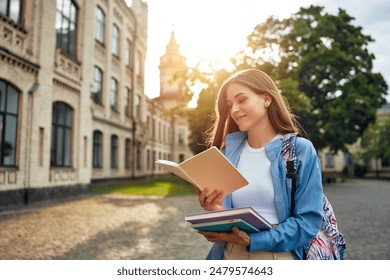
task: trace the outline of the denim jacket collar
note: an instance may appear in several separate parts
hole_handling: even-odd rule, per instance
[[[225,155],[230,159],[232,163],[236,166],[238,165],[239,157],[243,148],[245,144],[245,140],[247,139],[247,132],[238,131],[227,135],[226,140]],[[282,139],[276,139],[266,144],[265,148],[267,155],[271,162],[277,159],[277,155],[281,152]]]

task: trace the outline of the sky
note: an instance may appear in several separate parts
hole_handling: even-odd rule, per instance
[[[363,33],[372,36],[375,42],[369,44],[369,51],[375,55],[374,66],[374,71],[382,74],[390,86],[390,54],[388,45],[390,41],[390,0],[294,0],[273,0],[269,1],[255,0],[145,0],[148,4],[149,13],[148,26],[148,46],[145,70],[145,94],[152,98],[159,95],[159,59],[165,52],[172,30],[180,47],[180,53],[187,58],[187,66],[194,66],[200,61],[212,61],[216,65],[226,66],[230,58],[246,47],[246,38],[253,30],[256,25],[262,23],[271,15],[283,19],[298,11],[300,7],[307,7],[312,4],[324,7],[326,12],[337,14],[339,8],[345,9],[349,15],[355,18],[353,25],[363,27]]]

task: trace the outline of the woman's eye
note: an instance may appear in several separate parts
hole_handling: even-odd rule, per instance
[[[244,98],[237,101],[240,103],[242,103],[246,101],[246,98]]]

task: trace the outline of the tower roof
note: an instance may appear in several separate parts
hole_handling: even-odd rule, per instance
[[[172,29],[170,40],[167,46],[166,47],[166,53],[179,53],[179,45],[176,41],[174,33],[174,32]]]

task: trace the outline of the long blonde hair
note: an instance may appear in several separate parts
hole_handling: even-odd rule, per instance
[[[238,131],[240,130],[237,125],[231,117],[227,105],[227,96],[226,92],[229,85],[233,83],[240,84],[249,88],[257,94],[261,94],[268,93],[273,100],[268,108],[268,112],[271,124],[277,132],[283,134],[295,132],[299,132],[299,126],[295,116],[291,111],[287,103],[272,79],[267,74],[262,71],[254,69],[250,69],[237,72],[225,81],[222,85],[217,96],[215,107],[215,120],[208,134],[207,144],[210,146],[215,146],[222,150],[225,145],[225,138],[227,134]]]

